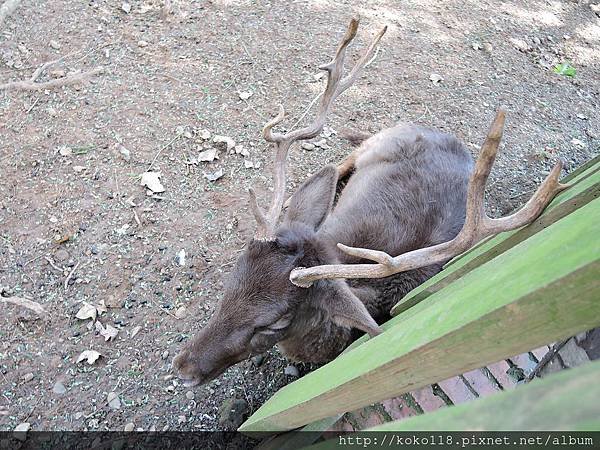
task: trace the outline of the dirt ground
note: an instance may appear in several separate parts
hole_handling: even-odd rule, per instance
[[[170,12],[158,1],[23,1],[0,29],[0,83],[28,78],[42,63],[64,57],[39,78],[41,82],[101,66],[106,71],[79,85],[39,91],[0,91],[0,287],[3,296],[25,297],[40,303],[47,310],[43,321],[20,307],[0,303],[0,429],[11,429],[26,421],[33,429],[120,430],[129,427],[146,430],[202,430],[234,427],[220,418],[219,408],[228,398],[246,401],[250,413],[294,377],[283,373],[288,363],[273,350],[261,361],[244,361],[210,384],[190,391],[176,382],[169,363],[184,341],[206,322],[221,294],[226,274],[252,234],[254,225],[246,204],[246,188],[254,186],[263,202],[270,186],[270,151],[259,135],[263,124],[284,104],[290,116],[284,125],[291,128],[323,86],[317,66],[328,61],[351,16],[360,14],[362,22],[350,60],[380,26],[389,25],[377,56],[353,88],[339,98],[327,124],[335,131],[345,126],[374,132],[398,121],[413,121],[455,133],[476,154],[497,106],[509,110],[504,144],[488,185],[488,207],[493,214],[506,213],[523,202],[559,157],[566,161],[565,174],[598,153],[600,142],[600,25],[596,6],[587,1],[445,1],[423,0],[354,2],[318,0],[288,2],[248,1],[172,1]],[[327,148],[293,149],[290,158],[290,188],[327,162],[338,162],[351,148],[331,131],[326,134]],[[75,318],[84,303],[108,306],[97,322],[117,328],[119,334],[107,343],[91,321]],[[150,167],[161,172],[165,193],[149,196],[138,179]],[[248,155],[231,153],[211,140],[214,135],[228,136],[248,151]],[[554,65],[567,62],[577,69],[574,78],[554,73]],[[193,162],[209,147],[219,148],[218,161]],[[75,361],[84,350],[96,350],[102,356],[92,364]],[[220,170],[224,175],[215,182],[204,177]]]

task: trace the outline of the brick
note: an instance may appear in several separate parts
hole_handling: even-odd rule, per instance
[[[431,385],[423,388],[416,391],[410,392],[415,400],[423,410],[425,412],[430,412],[438,409],[447,405],[440,397],[434,395]]]
[[[354,427],[358,430],[363,430],[385,423],[385,419],[376,409],[371,406],[365,407],[352,413],[354,419],[353,423]]]
[[[469,389],[460,377],[455,377],[439,382],[438,384],[454,404],[459,404],[476,399],[476,397]]]
[[[539,376],[543,378],[544,377],[551,374],[559,371],[563,369],[563,367],[558,358],[559,357],[555,357],[544,366],[540,372]]]
[[[492,394],[501,391],[496,385],[496,383],[489,379],[486,375],[481,369],[477,369],[463,374],[464,377],[472,388],[481,396],[491,395]]]
[[[504,389],[513,389],[516,385],[516,381],[509,377],[507,372],[511,368],[506,361],[503,360],[489,365],[487,367],[494,377]]]
[[[537,360],[538,362],[542,360],[544,356],[548,353],[549,350],[547,346],[543,346],[532,350],[531,351]]]
[[[527,352],[523,354],[517,355],[510,358],[509,357],[510,361],[523,371],[524,375],[527,376],[534,370],[537,364],[530,356]]]
[[[414,416],[420,414],[416,410],[409,405],[402,397],[396,397],[382,402],[381,401],[381,405],[393,420],[400,420],[409,417]]]
[[[576,367],[585,363],[589,361],[589,358],[585,350],[579,346],[577,344],[574,338],[571,338],[562,348],[559,352],[565,366],[569,368]]]

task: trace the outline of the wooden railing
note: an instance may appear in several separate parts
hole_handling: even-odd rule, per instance
[[[600,325],[600,162],[598,158],[569,176],[572,187],[560,194],[537,221],[528,227],[496,236],[450,262],[442,272],[411,292],[392,309],[393,318],[383,325],[384,333],[372,339],[361,338],[335,360],[280,390],[240,427],[240,431],[259,431],[282,432],[313,423],[313,428],[332,422],[330,417],[422,387]],[[432,414],[426,415],[402,425],[402,429],[412,423],[425,423]],[[401,426],[393,423],[390,429]]]

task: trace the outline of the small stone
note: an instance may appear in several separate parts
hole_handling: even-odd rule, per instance
[[[124,428],[125,433],[126,432],[130,432],[134,430],[135,426],[133,423],[127,423]]]
[[[289,365],[284,368],[284,374],[290,376],[295,377],[295,378],[299,377],[299,373],[298,369],[294,366],[293,365]]]
[[[571,144],[577,147],[581,148],[585,148],[586,146],[585,142],[581,141],[580,139],[574,138],[571,140]]]
[[[138,47],[142,47],[140,48],[147,47],[149,45],[147,41],[141,40],[140,39],[137,43]]]
[[[187,315],[187,309],[184,307],[186,306],[182,306],[178,308],[175,313],[176,318],[181,319],[185,318]]]
[[[66,393],[66,389],[63,383],[59,381],[54,384],[53,389],[52,389],[55,394],[62,395]]]
[[[184,266],[186,262],[186,254],[185,249],[181,249],[177,254],[176,257],[176,261],[179,266]]]
[[[234,398],[224,400],[219,409],[219,425],[226,430],[236,430],[242,424],[249,409],[248,404],[245,400]]]
[[[252,363],[256,366],[254,367],[259,367],[264,361],[264,355],[260,354],[262,355],[256,355],[251,358]]]
[[[80,173],[87,169],[86,168],[85,166],[81,166],[77,165],[78,166],[73,166],[73,169],[76,173]]]
[[[34,379],[34,374],[32,373],[26,373],[22,378],[23,383],[26,383]]]
[[[322,139],[313,143],[317,147],[324,149],[328,149],[329,147],[325,139]]]
[[[59,154],[62,156],[70,156],[72,153],[72,148],[71,148],[67,146],[60,146],[58,149]]]
[[[179,416],[178,417],[178,424],[181,424],[186,422],[186,417],[182,415],[181,415]]]
[[[305,142],[301,144],[301,148],[308,151],[314,150],[315,146],[314,144],[307,142]]]
[[[26,437],[26,433],[30,430],[31,426],[30,423],[24,422],[25,423],[21,423],[14,428],[14,432],[13,437],[20,441],[25,441]]]
[[[49,42],[49,46],[53,49],[57,50],[60,49],[61,46],[60,45],[56,40],[50,40]]]
[[[165,350],[162,354],[162,359],[166,359],[165,360],[167,359],[169,355],[169,351],[167,350]]]
[[[65,250],[64,249],[60,249],[56,251],[54,255],[54,259],[59,262],[63,262],[67,261],[70,257],[69,253]]]
[[[539,37],[535,36],[532,40],[533,40],[534,44],[539,45],[541,44],[541,41]]]
[[[493,49],[493,47],[491,43],[487,42],[482,45],[482,49],[485,53],[490,54],[492,53]]]
[[[201,130],[199,133],[200,138],[204,140],[206,140],[210,139],[211,135],[211,132],[208,130]]]
[[[194,392],[192,391],[187,391],[186,394],[186,398],[189,400],[193,400],[195,396]]]
[[[107,402],[109,406],[113,409],[120,409],[121,405],[120,399],[118,395],[114,392],[109,392],[107,398]]]
[[[473,50],[480,50],[481,47],[479,43],[473,43],[472,46]]]

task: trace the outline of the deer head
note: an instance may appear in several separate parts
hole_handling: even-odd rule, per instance
[[[337,323],[357,328],[375,336],[381,331],[364,306],[343,281],[337,280],[324,281],[309,289],[300,288],[290,281],[290,274],[294,268],[336,263],[336,256],[317,238],[317,231],[332,209],[339,173],[333,165],[325,167],[305,182],[288,201],[288,207],[284,215],[280,218],[284,203],[286,179],[286,158],[293,142],[314,138],[322,131],[327,113],[335,99],[355,81],[374,53],[374,49],[386,30],[382,29],[346,77],[342,78],[343,66],[347,47],[356,35],[359,21],[352,19],[332,61],[320,68],[329,75],[316,120],[308,126],[282,134],[273,132],[272,128],[284,120],[285,112],[282,106],[277,116],[265,125],[263,132],[264,139],[274,144],[274,162],[273,167],[274,191],[269,211],[266,215],[258,205],[254,191],[249,190],[249,205],[257,223],[255,236],[237,262],[225,288],[224,297],[206,326],[198,333],[174,359],[173,364],[188,386],[208,381],[222,373],[225,369],[255,353],[262,353],[290,335],[295,329],[308,325],[294,320],[299,310],[314,309],[324,311]]]

